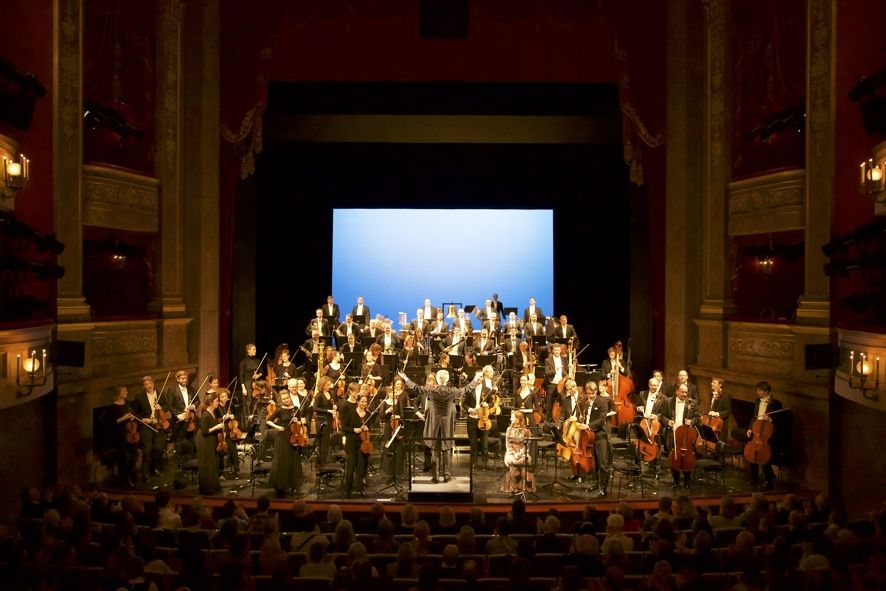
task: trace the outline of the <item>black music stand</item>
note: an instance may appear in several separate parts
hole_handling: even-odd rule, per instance
[[[324,347],[328,348],[328,347],[332,346],[333,342],[333,336],[321,335],[320,340],[324,343]]]
[[[450,353],[449,355],[450,360],[450,364],[452,368],[461,368],[464,364],[464,356]]]
[[[397,432],[394,432],[389,440],[384,442],[386,451],[392,446],[397,445],[396,439],[398,436],[402,438],[399,443],[402,447],[401,453],[406,452],[406,446],[412,446],[413,437],[412,433],[415,423],[420,422],[415,419],[407,419],[401,416],[401,422]],[[392,476],[390,484],[377,491],[378,495],[389,490],[395,490],[395,498],[403,498],[405,489],[401,483],[402,475],[397,473],[396,456],[394,451],[390,451]],[[410,479],[412,469],[410,464],[409,473]]]
[[[521,468],[521,490],[515,492],[514,497],[526,502],[528,497],[533,497],[533,500],[538,500],[539,496],[533,492],[526,490],[527,475],[530,473],[530,466],[531,464],[533,477],[535,474],[536,462],[533,461],[533,457],[537,457],[537,453],[536,448],[540,437],[530,436],[523,441],[529,442],[524,456],[524,462]]]
[[[566,490],[571,492],[571,487],[566,483],[559,481],[558,474],[559,459],[555,454],[554,461],[554,479],[549,483],[537,486],[535,490],[549,489],[553,496],[554,486],[560,486]],[[566,447],[566,443],[563,438],[558,427],[552,424],[550,428],[553,441],[558,444]]]
[[[497,355],[483,354],[485,355],[478,355],[476,358],[477,365],[481,367],[481,368],[487,365],[494,365],[497,360]]]
[[[346,375],[351,376],[359,376],[361,372],[361,368],[363,359],[363,354],[359,352],[350,353],[348,352],[343,353],[344,362],[348,367]]]
[[[353,314],[352,317],[352,321],[356,324],[363,326],[367,325],[366,324],[366,321],[365,314]]]

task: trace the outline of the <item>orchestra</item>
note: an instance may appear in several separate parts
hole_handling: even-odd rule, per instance
[[[577,333],[565,315],[547,318],[532,297],[521,315],[503,308],[495,296],[476,308],[449,306],[449,316],[427,299],[411,321],[401,312],[399,330],[382,314],[373,318],[361,295],[342,323],[331,295],[305,328],[310,338],[292,352],[285,342],[259,356],[256,345],[249,342],[236,373],[240,388],[221,388],[217,378],[191,379],[187,371],[177,371],[172,388],[157,390],[152,376],[142,378],[143,389],[129,402],[125,387],[117,390],[109,433],[113,433],[121,482],[131,485],[156,475],[161,468],[168,441],[180,465],[197,459],[201,495],[218,492],[226,464],[237,479],[245,446],[256,464],[271,459],[270,484],[281,497],[297,493],[304,481],[305,463],[330,464],[334,450],[345,451],[345,495],[362,496],[371,458],[377,453],[384,483],[393,487],[413,470],[431,472],[431,482],[447,482],[451,476],[451,453],[456,421],[465,425],[472,469],[487,465],[490,436],[501,442],[507,470],[503,489],[512,492],[532,484],[538,449],[527,441],[562,436],[557,442],[558,458],[579,482],[590,478],[600,495],[607,495],[611,461],[610,434],[628,438],[628,449],[657,480],[663,465],[669,465],[675,486],[690,487],[699,430],[705,425],[708,449],[721,458],[727,445],[732,404],[722,378],[712,377],[709,402],[703,406],[686,370],[679,370],[675,384],[668,386],[657,369],[642,391],[635,391],[629,348],[616,341],[596,371],[580,365]],[[731,439],[744,441],[753,480],[772,486],[771,452],[767,443],[781,407],[762,381],[752,423]],[[410,440],[423,443],[425,463],[410,467]],[[471,315],[480,323],[476,333]]]

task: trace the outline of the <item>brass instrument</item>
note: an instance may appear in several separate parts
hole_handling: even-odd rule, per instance
[[[323,367],[325,344],[321,343],[318,347],[318,364],[315,382],[314,391],[315,396],[319,391],[319,382],[323,374]]]

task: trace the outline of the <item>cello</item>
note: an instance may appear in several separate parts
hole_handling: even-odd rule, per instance
[[[659,452],[659,445],[654,441],[660,429],[660,423],[656,417],[654,415],[650,418],[643,417],[640,422],[640,426],[650,443],[644,441],[636,440],[633,442],[637,449],[642,461],[651,462],[655,460]]]
[[[710,427],[719,441],[719,435],[724,425],[724,421],[719,417],[708,415],[704,415],[700,420],[700,424]],[[700,443],[701,447],[708,452],[712,452],[716,450],[716,442],[703,439]]]
[[[674,444],[668,458],[672,469],[681,472],[690,472],[694,469],[696,458],[694,450],[698,435],[696,429],[690,425],[681,425],[675,427],[673,431]]]
[[[580,477],[588,474],[596,470],[596,461],[594,455],[594,448],[596,437],[595,433],[583,423],[588,419],[582,416],[580,423],[576,425],[578,436],[578,440],[571,454],[571,468],[573,474]]]
[[[772,456],[772,451],[770,441],[775,429],[772,420],[767,417],[755,420],[750,429],[752,432],[751,438],[745,446],[743,455],[748,462],[753,464],[762,465],[768,464],[771,460]]]

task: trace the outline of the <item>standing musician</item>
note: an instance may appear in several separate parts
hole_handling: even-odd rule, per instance
[[[689,390],[687,384],[682,384],[677,387],[675,396],[666,400],[662,408],[660,419],[661,423],[668,428],[664,436],[665,455],[669,455],[675,444],[674,437],[674,432],[679,425],[697,425],[700,415],[698,408],[689,397]],[[671,468],[674,489],[680,485],[680,471]],[[685,489],[691,489],[691,471],[682,472]],[[694,453],[694,450],[687,450],[687,453]]]
[[[603,375],[609,380],[612,380],[614,375],[618,373],[620,377],[628,377],[628,369],[620,357],[619,358],[615,347],[611,347],[607,350],[608,358],[603,361],[601,366]]]
[[[666,399],[661,392],[661,381],[655,377],[651,377],[648,382],[648,389],[641,391],[638,396],[638,405],[636,409],[638,413],[634,419],[641,422],[645,420],[653,421],[658,421],[661,414]],[[655,478],[658,479],[660,475],[660,457],[649,464]],[[650,443],[660,443],[660,435],[656,433],[655,440]]]
[[[449,331],[448,325],[444,319],[443,311],[436,311],[436,319],[429,324],[429,330],[427,334],[429,334],[433,342],[433,350],[435,354],[439,354],[448,335]]]
[[[292,446],[290,439],[290,424],[294,421],[302,421],[301,414],[296,418],[296,408],[289,390],[281,390],[279,393],[281,401],[275,412],[267,417],[267,425],[270,430],[274,430],[277,434],[275,440],[274,453],[269,482],[270,486],[274,488],[278,497],[286,496],[292,488],[297,492],[303,481],[301,447]],[[293,385],[293,390],[297,387],[297,383]]]
[[[383,354],[394,354],[400,347],[400,341],[398,336],[393,333],[391,325],[386,323],[385,325],[383,334],[377,338],[375,342],[381,346]]]
[[[408,404],[408,396],[405,391],[405,384],[401,378],[395,376],[392,386],[388,388],[385,398],[381,405],[382,409],[379,414],[380,418],[383,423],[383,442],[387,467],[385,471],[387,475],[386,484],[389,485],[405,473],[404,434],[405,426],[403,422]],[[397,427],[401,430],[397,431],[397,436],[393,441],[392,438]]]
[[[480,337],[474,340],[473,349],[475,355],[489,355],[494,353],[496,349],[495,340],[490,338],[488,329],[483,328],[480,332]]]
[[[430,399],[426,394],[420,394],[415,400],[416,418],[421,421],[425,421],[425,418],[429,411]],[[432,449],[433,445],[423,445],[423,463],[422,472],[427,472],[432,470]],[[436,373],[429,373],[426,378],[425,386],[429,387],[438,385]],[[452,374],[447,372],[451,379]],[[444,368],[442,371],[446,371]]]
[[[196,450],[194,438],[198,421],[197,408],[202,405],[198,399],[193,389],[189,384],[187,371],[181,370],[175,373],[176,385],[172,387],[169,395],[170,409],[177,420],[174,424],[172,430],[176,452],[179,462],[183,463],[195,458]]]
[[[291,360],[289,347],[283,347],[278,352],[278,356],[274,367],[275,381],[274,386],[280,387],[284,387],[290,377],[295,377],[296,371],[296,366]],[[313,339],[313,337],[306,342],[306,348],[310,349],[308,345]],[[316,337],[319,339],[319,335]]]
[[[442,316],[442,310],[438,310],[438,308],[431,305],[431,301],[430,298],[426,298],[423,305],[422,309],[424,314],[424,319],[432,319],[438,317],[438,313]]]
[[[579,404],[584,407],[583,412],[578,413],[585,419],[580,425],[575,437],[575,445],[577,446],[580,439],[579,435],[581,430],[587,429],[595,433],[594,445],[594,454],[596,462],[596,476],[599,489],[598,495],[604,497],[607,493],[611,458],[609,448],[608,433],[609,417],[611,412],[610,401],[597,395],[597,384],[591,380],[585,387],[585,401]],[[574,381],[570,380],[574,389]]]
[[[467,410],[468,415],[467,422],[467,431],[470,443],[470,460],[472,465],[476,466],[477,458],[482,455],[485,463],[488,450],[488,440],[489,430],[479,429],[479,416],[481,407],[487,409],[492,405],[493,397],[497,392],[494,369],[491,365],[487,365],[482,368],[478,382],[475,378],[476,387],[466,395],[463,404],[463,409]]]
[[[545,334],[545,328],[543,323],[539,322],[538,317],[533,314],[528,320],[524,322],[523,328],[524,334],[527,338],[531,337],[539,346],[544,344]]]
[[[734,437],[740,441],[749,442],[754,438],[754,424],[758,421],[771,421],[774,428],[771,446],[776,447],[779,439],[785,439],[784,421],[778,420],[782,413],[771,415],[776,411],[784,410],[781,402],[772,396],[770,383],[761,380],[756,386],[757,399],[754,403],[753,411],[751,417],[751,424],[743,431],[737,427],[733,430]],[[762,469],[764,479],[763,488],[770,489],[774,488],[775,477],[771,461],[773,454],[769,454],[769,461],[759,465],[749,461],[749,475],[751,484],[756,487],[759,483],[759,474]]]
[[[377,319],[370,319],[367,326],[363,329],[363,342],[364,348],[368,342],[374,343],[378,337],[382,335],[383,331],[381,327],[379,327]]]
[[[405,371],[409,367],[415,368],[420,366],[419,351],[418,347],[416,345],[414,334],[407,334],[403,340],[403,345],[398,354],[398,367]]]
[[[561,381],[567,377],[568,369],[568,359],[562,353],[562,346],[558,343],[554,343],[551,348],[551,353],[545,360],[545,377],[547,381],[547,394],[546,401],[545,416],[551,418],[553,404],[558,397],[557,386]]]
[[[383,380],[383,372],[381,360],[381,350],[379,344],[373,343],[371,346],[368,357],[361,368],[361,381],[366,382],[371,381],[374,386],[379,386]]]
[[[452,445],[452,440],[454,432],[455,416],[454,409],[456,399],[467,394],[474,389],[477,380],[461,388],[449,386],[449,374],[444,371],[438,371],[436,375],[438,385],[419,386],[414,383],[403,373],[398,374],[403,379],[407,389],[415,391],[421,396],[426,397],[428,402],[423,435],[426,446],[434,450],[433,473],[432,482],[437,484],[442,473],[443,481],[447,482],[451,479],[448,458]]]
[[[513,358],[513,355],[518,352],[521,344],[525,342],[521,338],[517,329],[515,328],[509,329],[507,338],[502,343],[503,350],[509,357]],[[528,342],[527,344],[527,351],[528,349]]]
[[[524,325],[530,322],[537,322],[537,319],[545,317],[544,313],[541,308],[536,305],[536,301],[534,297],[530,297],[528,307],[524,309],[523,316]],[[534,315],[535,319],[532,319]]]
[[[568,323],[567,315],[559,315],[559,323],[554,325],[547,337],[549,343],[553,343],[557,339],[573,339],[573,345],[576,350],[578,350],[578,341],[574,327]]]
[[[528,427],[536,427],[538,424],[534,410],[540,412],[541,406],[537,390],[534,386],[534,375],[521,375],[519,378],[519,384],[514,396],[514,409],[520,409],[526,417]]]
[[[310,320],[306,327],[305,332],[306,336],[311,336],[314,331],[316,331],[323,336],[332,336],[332,327],[329,321],[324,316],[323,308],[318,308],[315,312],[315,318]]]
[[[728,432],[729,419],[732,413],[732,403],[731,396],[724,392],[724,379],[717,377],[713,377],[711,381],[711,400],[710,409],[707,414],[709,416],[719,418],[722,422],[718,435],[719,440],[725,442],[725,437]]]
[[[486,330],[491,337],[494,339],[501,334],[502,328],[501,322],[498,316],[494,316],[483,319],[481,326],[481,330]]]
[[[257,349],[255,344],[250,343],[245,346],[246,357],[240,362],[238,370],[238,375],[242,393],[245,398],[252,390],[251,386],[253,381],[263,377],[260,361],[257,357]]]
[[[512,386],[514,391],[518,389],[520,377],[524,375],[530,377],[533,385],[535,384],[535,368],[537,364],[537,357],[530,349],[528,342],[524,341],[518,341],[516,349],[508,353],[509,359],[508,367],[513,368],[513,382]],[[511,341],[509,340],[505,342],[506,349],[510,346]]]
[[[670,391],[666,394],[669,396],[674,396],[677,389],[682,385],[686,385],[688,391],[688,395],[694,404],[698,405],[698,396],[697,387],[689,381],[688,371],[681,369],[677,375],[677,381],[673,384],[670,385]]]
[[[232,439],[230,428],[230,421],[234,419],[234,414],[228,410],[230,407],[230,391],[226,388],[222,388],[218,391],[219,401],[219,408],[225,413],[223,423],[224,427],[223,431],[225,439],[225,450],[218,454],[218,466],[219,478],[223,479],[225,461],[226,457],[234,478],[239,477],[239,458],[237,446],[237,440]]]
[[[212,495],[220,490],[218,466],[218,434],[224,429],[224,424],[218,415],[219,401],[219,393],[213,392],[206,395],[204,410],[201,415],[200,424],[200,432],[196,439],[198,467],[199,495]]]
[[[440,370],[446,371],[450,375],[450,380],[454,377],[455,368],[452,367],[450,358],[449,353],[443,352],[438,356],[437,364],[434,368],[435,373]]]
[[[458,328],[461,334],[467,337],[469,335],[473,333],[473,326],[470,317],[466,316],[464,309],[458,309],[456,320],[454,318],[452,329]]]
[[[323,316],[328,322],[330,332],[325,334],[331,337],[331,331],[340,324],[340,310],[338,304],[335,303],[332,295],[327,295],[327,303],[322,307]]]
[[[268,405],[273,401],[276,405],[277,399],[276,391],[264,380],[253,381],[249,415],[247,417],[248,429],[254,432],[254,426],[258,425],[261,440],[256,457],[256,461],[260,463],[265,457],[269,444],[269,433],[267,429],[266,420]]]
[[[330,462],[330,440],[334,420],[338,418],[337,402],[330,391],[332,382],[329,378],[324,376],[319,380],[313,406],[317,432],[318,446],[317,444],[319,466]]]
[[[527,468],[529,457],[529,439],[533,433],[527,425],[524,413],[516,408],[511,415],[511,423],[505,434],[506,449],[504,457],[504,463],[506,467],[506,477],[500,489],[501,492],[511,493],[528,491],[532,493],[535,489],[534,478],[528,473]]]
[[[523,324],[522,320],[518,319],[515,312],[510,312],[502,328],[503,332],[510,334],[510,330],[515,330],[518,335],[521,335],[523,330]]]
[[[357,301],[351,312],[352,317],[358,319],[362,317],[362,321],[356,323],[361,324],[365,327],[368,323],[371,317],[371,313],[369,307],[364,304],[364,299],[362,296],[358,296]]]
[[[484,302],[483,308],[475,307],[474,314],[477,318],[483,322],[494,318],[499,320],[499,310],[493,305],[492,300],[487,298]]]
[[[345,435],[345,447],[347,455],[347,461],[345,479],[345,493],[347,498],[354,496],[364,497],[363,486],[367,471],[369,454],[365,452],[367,448],[361,445],[365,437],[372,437],[368,423],[371,416],[368,406],[368,397],[362,394],[358,399],[356,409],[342,416],[342,424]]]
[[[143,421],[139,428],[140,442],[140,449],[143,457],[141,479],[146,480],[149,475],[158,475],[162,461],[162,456],[166,443],[167,435],[165,431],[158,430],[160,421],[157,419],[158,413],[163,411],[159,403],[159,394],[156,390],[152,376],[143,376],[142,381],[144,390],[138,394],[132,404],[132,411],[134,415]],[[146,426],[150,424],[153,429]]]
[[[117,468],[117,477],[123,487],[134,488],[136,475],[134,474],[138,451],[140,425],[131,410],[131,406],[127,400],[128,392],[126,386],[121,386],[115,389],[114,399],[108,409],[106,417],[101,424],[111,426],[111,444],[114,450],[114,457]]]
[[[424,316],[424,308],[419,308],[416,314],[416,318],[410,322],[409,329],[414,333],[419,330],[424,334],[428,332],[431,324],[428,318]]]
[[[325,350],[325,364],[323,374],[331,379],[335,383],[343,373],[342,357],[341,353],[337,351],[335,347],[327,347]]]

